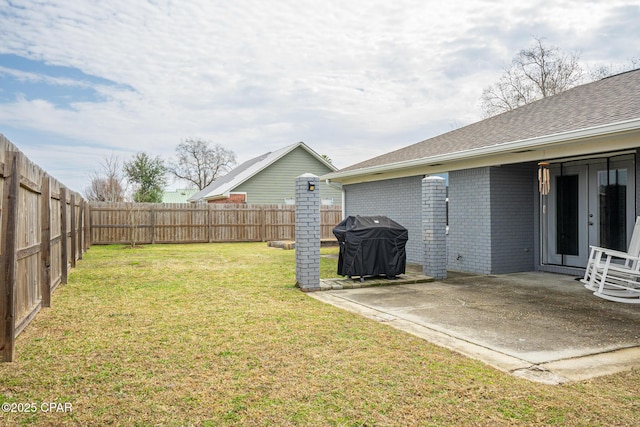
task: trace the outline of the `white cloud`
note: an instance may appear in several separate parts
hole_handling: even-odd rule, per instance
[[[88,170],[99,163],[106,147],[125,156],[141,150],[167,157],[183,137],[200,137],[220,143],[237,152],[240,161],[303,139],[342,167],[451,129],[452,123],[466,124],[480,118],[477,102],[483,87],[493,82],[516,52],[531,43],[531,36],[547,37],[549,42],[566,50],[581,50],[583,61],[619,63],[629,60],[638,49],[638,39],[627,40],[636,30],[633,18],[610,23],[612,16],[638,16],[639,7],[631,1],[528,2],[494,1],[443,2],[412,0],[384,1],[294,0],[273,2],[255,0],[217,1],[165,1],[133,2],[125,0],[102,2],[52,0],[39,3],[31,1],[4,3],[0,0],[0,53],[9,53],[68,67],[116,83],[93,87],[105,99],[100,102],[74,102],[71,109],[62,109],[46,99],[17,99],[0,105],[0,133],[4,126],[70,139],[69,162],[83,146],[82,167]],[[66,80],[1,67],[0,72],[51,84],[63,84]],[[13,140],[19,146],[37,144],[21,134],[22,140]],[[82,187],[76,173],[70,186]],[[41,145],[37,155],[47,156],[47,148]],[[66,151],[64,146],[55,146],[56,152]]]

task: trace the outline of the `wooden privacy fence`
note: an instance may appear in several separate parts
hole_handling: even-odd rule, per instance
[[[107,203],[103,202],[90,202],[91,244],[133,243],[190,243],[213,242],[237,242],[293,240],[295,235],[295,206],[289,205],[198,204]],[[341,220],[341,208],[337,206],[321,206],[321,239],[334,238],[332,230]]]
[[[42,307],[49,307],[51,294],[58,284],[67,282],[68,268],[75,265],[89,245],[85,202],[78,194],[68,190],[27,158],[11,143],[0,134],[0,211],[2,219],[0,229],[0,321],[2,325],[0,332],[0,349],[2,361],[13,361],[15,339]]]

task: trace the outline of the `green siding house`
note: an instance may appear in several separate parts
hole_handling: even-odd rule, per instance
[[[294,204],[294,188],[295,178],[307,172],[319,176],[338,170],[334,166],[302,142],[299,142],[276,151],[267,153],[247,161],[240,165],[199,192],[189,198],[189,202],[268,204]],[[342,201],[342,191],[323,182],[320,185],[320,195],[323,204],[340,206]]]

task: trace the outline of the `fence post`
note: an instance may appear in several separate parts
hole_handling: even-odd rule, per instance
[[[70,201],[70,217],[71,221],[70,225],[71,241],[71,247],[70,256],[71,268],[75,268],[76,264],[77,246],[77,219],[75,205],[76,207],[76,199],[75,194],[72,191]]]
[[[44,174],[41,181],[41,208],[40,212],[41,226],[41,277],[40,275],[42,307],[50,307],[51,299],[51,194],[50,177]]]
[[[91,246],[92,242],[91,237],[91,205],[85,201],[85,205],[84,234],[85,246],[85,250],[89,250]]]
[[[84,202],[82,198],[80,198],[79,205],[77,223],[77,244],[78,252],[77,259],[80,260],[83,258],[84,244],[83,238],[84,234],[83,232],[84,222]]]
[[[68,279],[68,253],[69,249],[68,246],[67,205],[67,189],[64,187],[60,187],[60,199],[61,233],[61,283],[67,284]]]
[[[151,205],[150,210],[150,219],[151,225],[150,223],[151,240],[151,244],[155,244],[155,237],[156,217],[156,212],[155,205]]]
[[[262,242],[266,241],[266,206],[262,205],[260,209],[260,217],[259,222],[260,220],[259,235],[259,240]]]
[[[213,214],[212,209],[213,211],[213,205],[208,203],[207,204],[207,211],[208,231],[208,242],[211,243],[213,242]]]
[[[2,207],[2,277],[0,281],[0,320],[2,324],[2,342],[0,347],[3,362],[9,362],[13,360],[15,347],[15,291],[17,280],[16,274],[17,266],[17,238],[18,216],[18,201],[20,185],[20,174],[21,152],[7,151],[5,155],[4,181]]]
[[[296,263],[296,280],[302,291],[314,291],[320,289],[320,207],[319,178],[311,174],[305,174],[296,178],[295,185],[296,204],[295,209],[295,241]]]

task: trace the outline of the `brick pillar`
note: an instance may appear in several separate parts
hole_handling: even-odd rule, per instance
[[[295,189],[295,241],[296,263],[296,278],[298,286],[304,291],[314,291],[320,289],[320,206],[319,177],[312,174],[305,174],[296,178]]]
[[[423,273],[436,279],[445,279],[447,276],[446,265],[447,260],[446,253],[446,187],[444,178],[434,176],[422,179],[422,231],[424,251]]]

